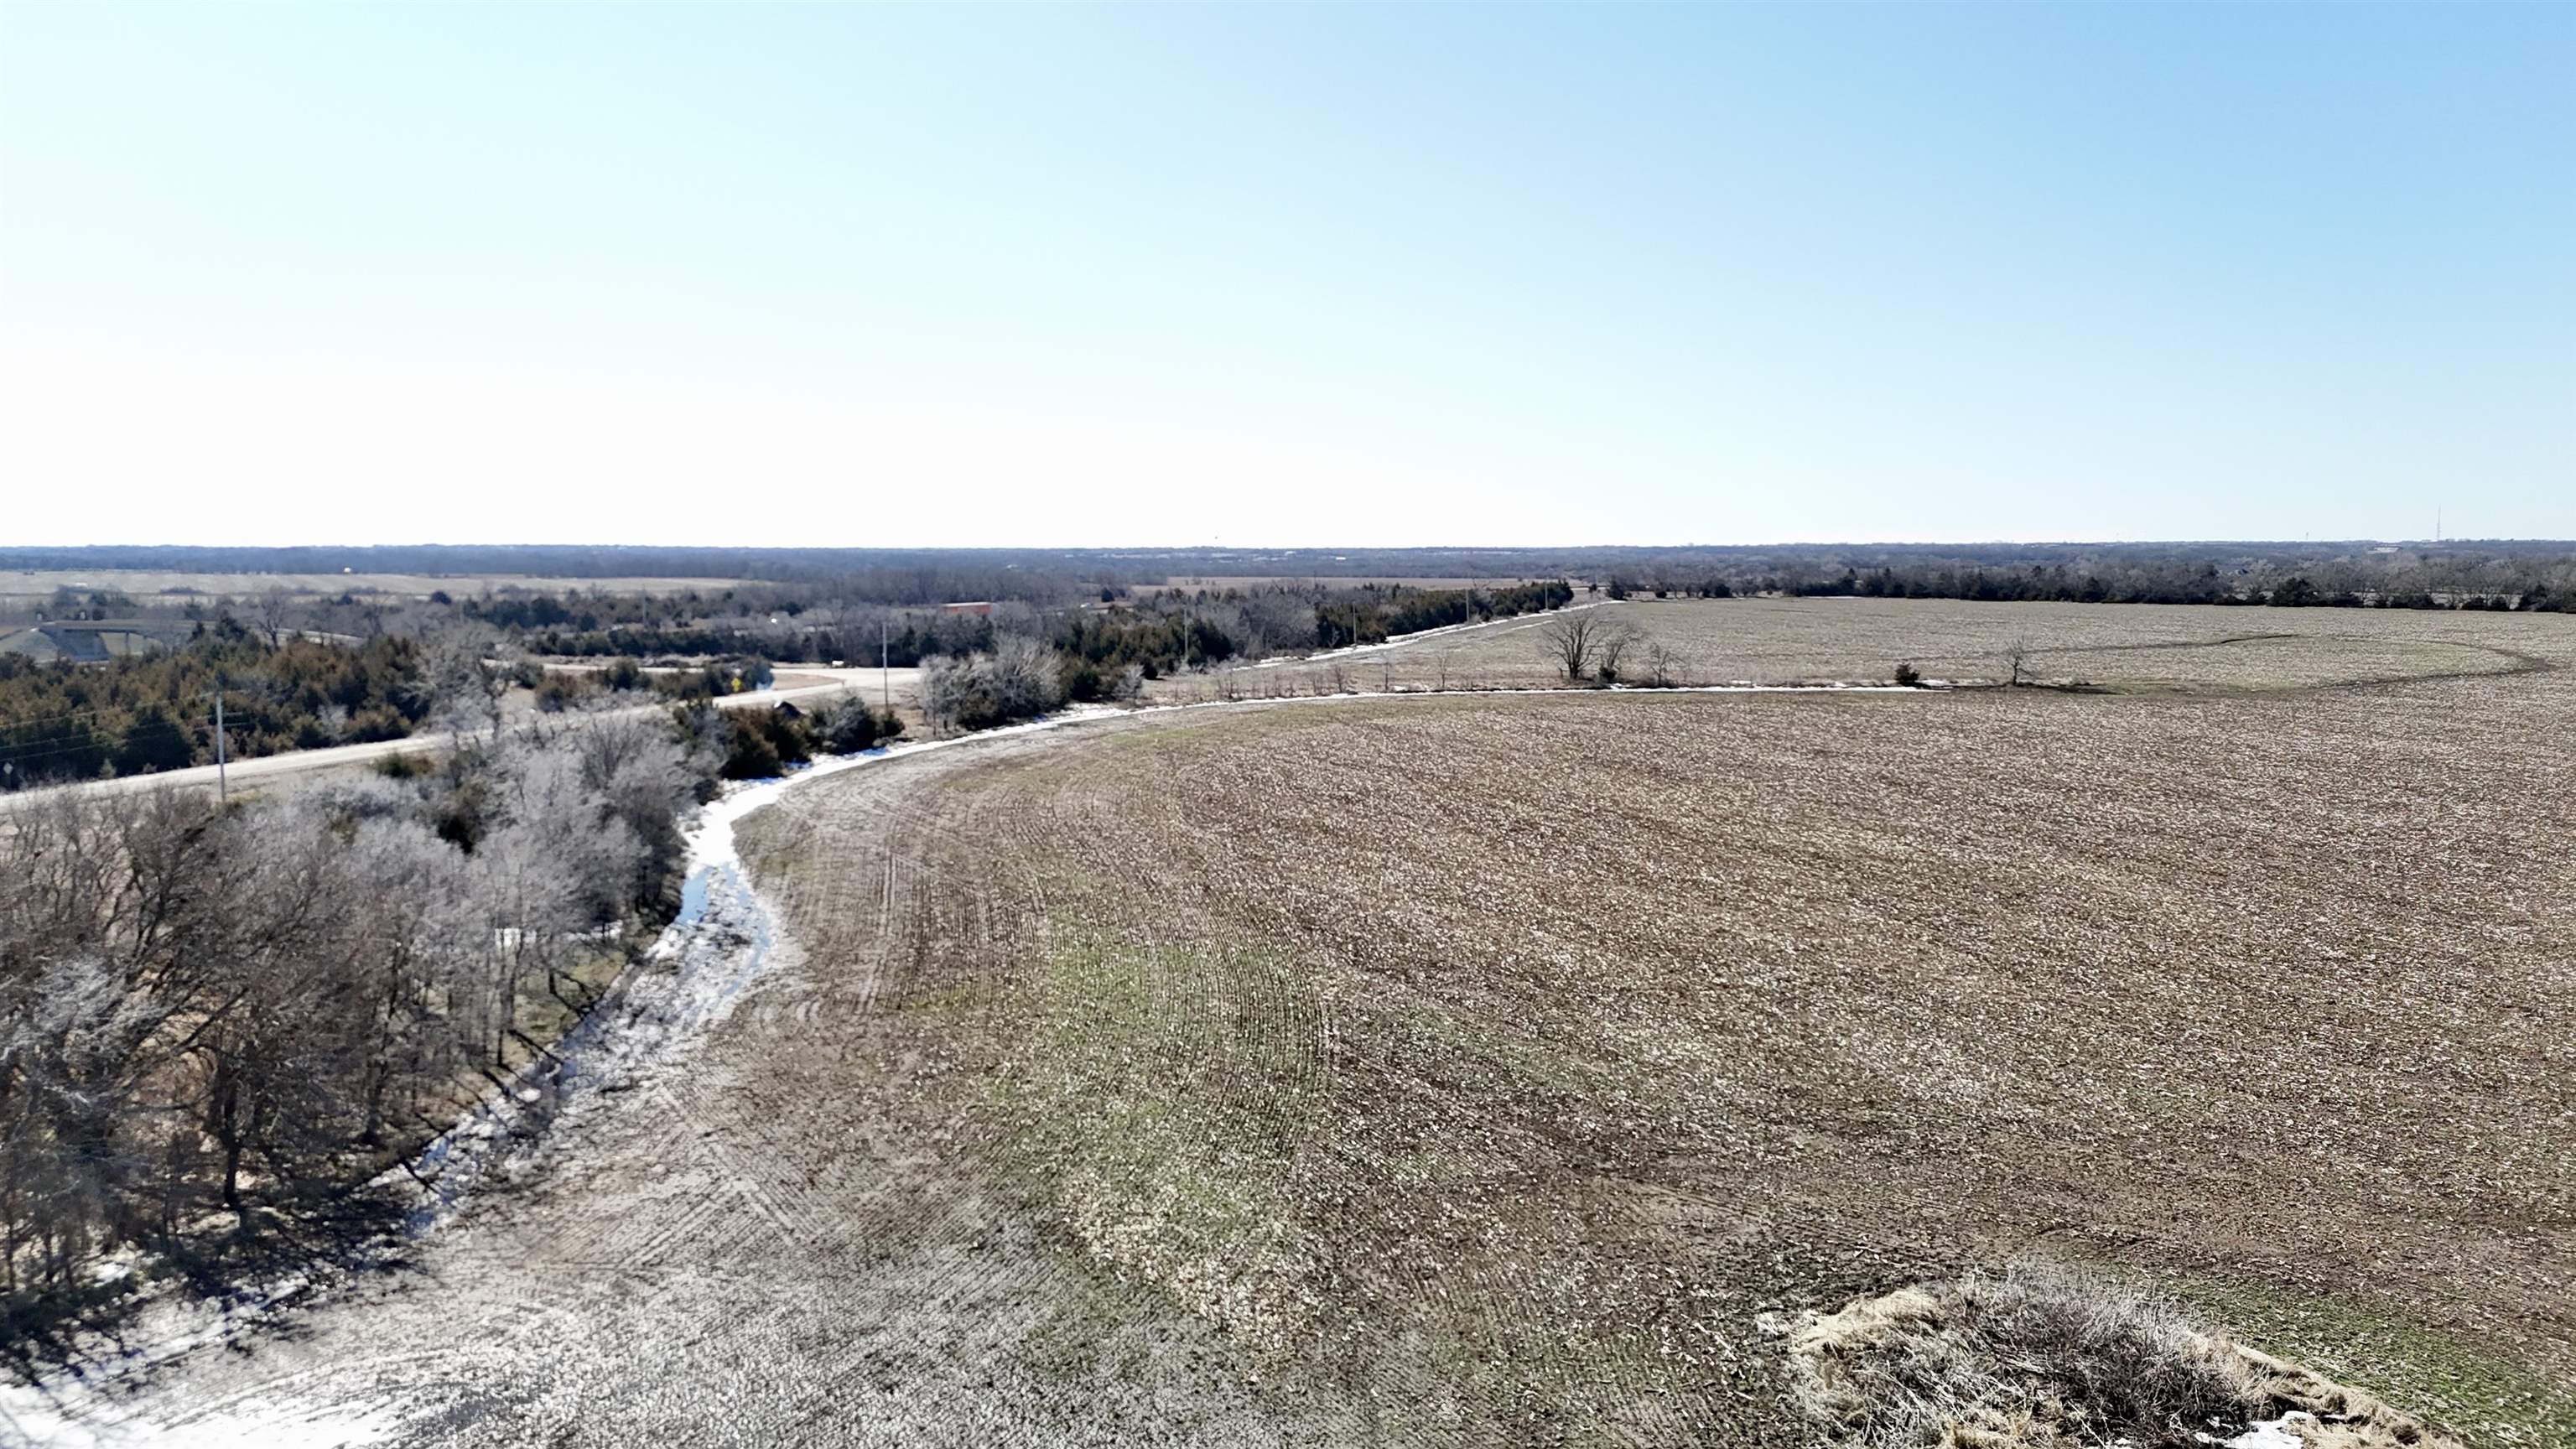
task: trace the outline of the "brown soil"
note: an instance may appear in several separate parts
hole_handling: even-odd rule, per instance
[[[156,1423],[241,1403],[383,1406],[418,1443],[1805,1444],[1780,1341],[1759,1323],[2021,1255],[2058,1256],[2169,1285],[2247,1339],[2492,1445],[2565,1444],[2576,1421],[2576,1161],[2575,799],[2568,790],[2576,675],[2559,672],[2263,695],[1607,696],[1327,703],[1161,716],[965,746],[818,781],[743,826],[744,848],[799,947],[680,1070],[652,1076],[552,1146],[547,1169],[440,1235],[413,1276],[350,1293],[241,1355],[201,1355],[155,1383],[142,1411]],[[2563,665],[2576,639],[2513,646]]]

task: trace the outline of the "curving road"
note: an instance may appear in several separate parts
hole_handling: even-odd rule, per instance
[[[451,737],[426,732],[397,739],[306,750],[232,761],[223,769],[230,788],[248,788],[299,775],[363,765],[399,755],[432,753],[448,749]],[[744,710],[824,698],[852,690],[874,705],[885,688],[898,703],[911,702],[917,686],[918,669],[891,670],[883,681],[877,669],[799,666],[779,672],[788,685],[719,698],[714,703],[726,710]],[[18,803],[51,797],[64,791],[112,793],[163,788],[214,789],[218,782],[218,768],[209,766],[47,787],[0,796],[0,812]],[[639,717],[669,708],[666,702],[611,711],[621,717]]]

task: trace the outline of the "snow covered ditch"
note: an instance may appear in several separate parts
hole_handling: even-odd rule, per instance
[[[379,1265],[458,1216],[480,1185],[537,1170],[542,1150],[577,1150],[588,1116],[651,1072],[677,1064],[693,1043],[722,1021],[780,953],[774,919],[744,874],[734,836],[735,824],[799,784],[884,760],[986,738],[1051,729],[1120,713],[1100,706],[972,735],[901,744],[808,765],[783,778],[739,784],[703,808],[690,834],[681,909],[649,949],[552,1050],[485,1097],[406,1164],[390,1169],[370,1185],[412,1197],[397,1233],[353,1256],[351,1274]],[[117,1412],[111,1397],[161,1365],[249,1333],[313,1302],[332,1286],[298,1272],[219,1298],[191,1299],[167,1287],[157,1290],[112,1337],[96,1334],[74,1346],[78,1363],[33,1383],[0,1382],[0,1442],[96,1449],[149,1445],[244,1446],[279,1449],[375,1442],[389,1430],[372,1415],[353,1417],[282,1399],[212,1410],[173,1427],[148,1424]],[[132,1265],[116,1261],[106,1274],[130,1273]]]

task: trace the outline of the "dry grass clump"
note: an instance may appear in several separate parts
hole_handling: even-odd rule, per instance
[[[2023,1267],[2008,1272],[1919,1285],[1852,1302],[1836,1313],[1804,1315],[1789,1336],[1792,1390],[1802,1410],[1853,1449],[1987,1449],[2118,1444],[2150,1449],[2230,1442],[2269,1422],[2308,1449],[2387,1449],[2456,1445],[2370,1397],[2249,1349],[2193,1323],[2168,1302],[2054,1269]]]

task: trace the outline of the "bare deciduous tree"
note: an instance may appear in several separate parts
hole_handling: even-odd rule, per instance
[[[500,741],[506,697],[512,682],[509,641],[497,630],[481,623],[459,622],[424,637],[419,650],[422,685],[431,718],[452,733],[486,730],[492,743]]]
[[[173,791],[30,802],[0,832],[0,1039],[0,1291],[43,1295],[78,1288],[96,1254],[123,1246],[173,1248],[201,1232],[211,1209],[246,1231],[338,1195],[380,1167],[389,1132],[425,1138],[444,1127],[460,1071],[502,1072],[548,1055],[518,1016],[521,989],[541,982],[576,1010],[571,973],[593,931],[667,885],[680,856],[677,823],[710,768],[659,717],[562,716],[405,783],[367,774],[225,809]]]
[[[1537,646],[1541,654],[1559,669],[1567,682],[1580,682],[1591,672],[1599,646],[1599,628],[1592,608],[1564,612],[1538,630]]]
[[[2008,686],[2022,685],[2025,669],[2031,656],[2035,652],[2029,635],[2025,632],[2016,632],[2004,645],[2001,657],[2006,669]]]
[[[254,615],[259,627],[272,649],[279,646],[286,631],[293,600],[291,594],[281,585],[272,585],[253,600]]]

